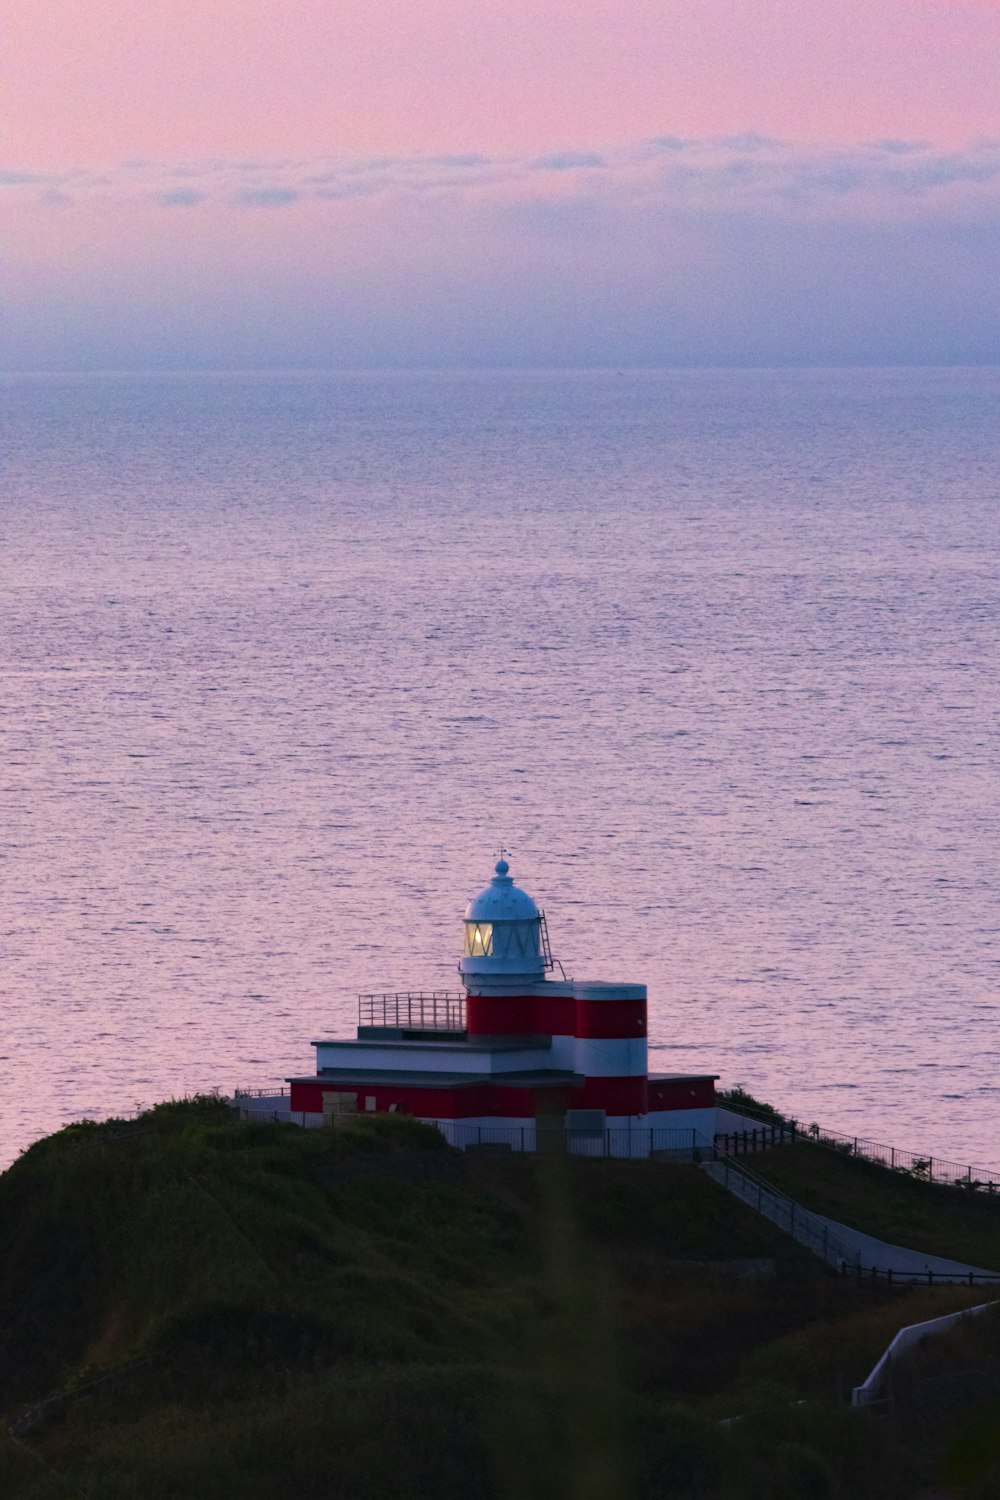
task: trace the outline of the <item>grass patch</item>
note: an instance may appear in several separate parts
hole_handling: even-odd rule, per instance
[[[0,1492],[6,1500],[227,1500],[301,1491],[346,1500],[628,1500],[779,1500],[783,1496],[903,1497],[915,1470],[890,1429],[858,1422],[836,1399],[862,1380],[899,1325],[961,1305],[962,1292],[902,1292],[841,1281],[696,1169],[665,1164],[460,1155],[446,1148],[438,1132],[393,1115],[323,1131],[243,1123],[216,1100],[164,1105],[135,1121],[70,1127],[29,1150],[0,1180],[0,1433]]]

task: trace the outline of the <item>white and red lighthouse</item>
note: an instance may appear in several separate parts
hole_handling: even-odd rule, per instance
[[[554,978],[544,913],[511,878],[507,861],[501,858],[489,884],[469,904],[465,913],[463,954],[459,963],[464,992],[420,991],[360,996],[358,1033],[353,1040],[316,1040],[316,1074],[290,1079],[290,1112],[308,1124],[363,1111],[401,1111],[438,1125],[455,1146],[487,1141],[533,1150],[538,1121],[601,1147],[624,1130],[631,1155],[673,1144],[665,1138],[681,1131],[711,1139],[715,1114],[714,1075],[649,1075],[647,1059],[647,994],[645,985]]]

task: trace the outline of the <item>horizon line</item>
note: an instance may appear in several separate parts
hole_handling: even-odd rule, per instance
[[[680,363],[657,362],[573,364],[443,363],[264,365],[88,366],[0,368],[0,379],[92,377],[101,378],[196,376],[275,376],[429,374],[554,374],[727,373],[821,372],[847,370],[971,370],[1000,369],[1000,358],[977,360],[862,360],[699,363],[691,361]]]

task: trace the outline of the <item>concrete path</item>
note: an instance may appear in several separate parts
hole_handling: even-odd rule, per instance
[[[859,1269],[863,1272],[897,1273],[904,1278],[930,1274],[936,1283],[947,1280],[958,1282],[973,1278],[996,1278],[995,1284],[1000,1286],[1000,1272],[888,1243],[807,1209],[730,1160],[717,1159],[703,1163],[702,1170],[730,1192],[827,1263],[839,1269]]]
[[[966,1277],[971,1273],[982,1276],[997,1275],[1000,1286],[1000,1272],[937,1256],[885,1242],[821,1215],[813,1214],[813,1218],[828,1229],[842,1243],[849,1245],[859,1253],[861,1265],[866,1269],[889,1270],[908,1273],[933,1272],[936,1278],[944,1274]]]

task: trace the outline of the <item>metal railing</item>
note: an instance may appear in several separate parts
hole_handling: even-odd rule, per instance
[[[594,1130],[566,1128],[558,1124],[547,1126],[544,1117],[539,1130],[536,1123],[513,1126],[484,1126],[445,1121],[433,1122],[451,1146],[463,1150],[483,1148],[494,1151],[533,1152],[541,1145],[565,1151],[569,1155],[594,1158],[650,1159],[696,1162],[711,1158],[713,1148],[699,1132],[689,1128],[607,1127]]]
[[[912,1285],[929,1286],[1000,1286],[1000,1273],[971,1270],[967,1272],[924,1270],[903,1270],[871,1266],[866,1268],[860,1266],[844,1268],[844,1273],[868,1281],[883,1283],[888,1286],[908,1286]]]
[[[328,1123],[322,1115],[306,1111],[292,1111],[288,1108],[269,1110],[255,1109],[237,1100],[234,1107],[240,1122],[256,1125],[264,1123],[276,1123],[305,1128],[315,1128],[324,1126]]]
[[[728,1156],[744,1155],[772,1148],[784,1144],[791,1144],[803,1137],[785,1126],[762,1125],[755,1128],[738,1131],[716,1132],[713,1138],[716,1146]]]
[[[957,1163],[940,1157],[878,1142],[861,1136],[842,1133],[814,1123],[806,1127],[796,1120],[756,1112],[752,1106],[722,1099],[718,1102],[728,1111],[760,1120],[760,1136],[754,1131],[735,1132],[730,1135],[740,1150],[763,1149],[772,1144],[809,1143],[864,1160],[917,1180],[991,1194],[1000,1193],[1000,1170]]]
[[[443,991],[399,992],[364,994],[358,996],[358,1026],[382,1027],[406,1030],[463,1033],[466,1028],[466,998],[464,992]]]

